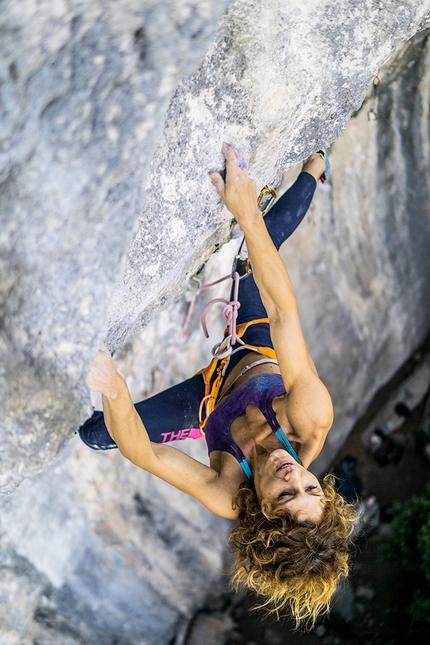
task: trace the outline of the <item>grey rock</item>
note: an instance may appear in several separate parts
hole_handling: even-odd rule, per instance
[[[201,645],[203,642],[206,645],[223,645],[229,633],[234,628],[234,623],[228,614],[208,614],[202,613],[197,615],[192,625],[190,632],[186,641],[186,645]]]
[[[194,612],[205,605],[209,597],[225,593],[226,579],[221,572],[227,568],[224,558],[225,538],[228,522],[215,517],[179,492],[143,473],[118,456],[94,454],[75,439],[57,462],[40,474],[27,479],[14,494],[0,497],[0,596],[3,602],[0,611],[0,643],[16,643],[51,642],[57,645],[110,645],[113,641],[125,645],[171,643],[181,619],[190,620]]]
[[[64,446],[65,442],[90,413],[89,393],[84,381],[92,354],[107,332],[107,307],[130,237],[142,207],[145,180],[154,148],[161,134],[165,109],[171,94],[181,76],[194,70],[211,40],[227,1],[173,0],[166,2],[132,0],[93,2],[86,0],[23,2],[5,1],[1,5],[0,74],[1,82],[0,147],[0,315],[1,321],[0,342],[2,426],[1,491],[11,491],[25,476],[44,467]]]
[[[429,165],[426,105],[429,98],[429,41],[427,32],[420,44],[421,35],[397,57],[399,75],[394,79],[396,61],[381,70],[381,83],[378,89],[378,122],[367,122],[368,102],[351,122],[349,127],[331,148],[333,171],[331,189],[327,195],[324,215],[315,214],[316,229],[312,243],[316,252],[312,259],[304,257],[294,271],[321,271],[314,285],[300,287],[304,304],[303,321],[312,354],[333,397],[337,417],[316,468],[324,469],[354,423],[364,412],[373,395],[416,350],[429,332],[430,308],[430,258],[428,252],[430,242],[428,169]],[[411,60],[407,58],[419,42],[419,55]]]
[[[295,288],[305,337],[321,377],[334,398],[335,421],[321,455],[312,467],[319,473],[325,470],[356,420],[363,414],[373,395],[417,348],[429,332],[430,308],[430,272],[428,248],[430,243],[428,170],[429,162],[426,106],[428,102],[429,52],[428,31],[423,31],[399,50],[380,71],[378,121],[369,122],[370,93],[361,110],[354,114],[347,129],[329,149],[333,172],[329,182],[319,187],[307,218],[281,250]],[[185,378],[207,363],[211,346],[222,336],[222,320],[215,307],[209,325],[211,339],[206,343],[199,328],[197,313],[211,297],[227,297],[228,289],[225,283],[200,296],[186,344],[178,342],[189,295],[154,318],[141,334],[126,341],[127,360],[121,352],[136,400],[167,385],[163,366],[169,365],[169,376],[174,382]],[[210,259],[200,277],[207,284],[227,273],[239,242],[232,241]],[[411,383],[415,395],[421,388]]]
[[[315,149],[331,142],[345,127],[352,111],[357,109],[375,72],[401,42],[428,25],[430,2],[361,3],[352,1],[316,6],[301,2],[283,3],[236,0],[225,15],[210,50],[197,71],[183,80],[174,93],[160,137],[166,103],[180,76],[193,70],[210,40],[225,4],[206,2],[139,2],[135,0],[97,4],[76,1],[17,5],[10,0],[2,4],[2,102],[1,198],[2,328],[0,339],[2,362],[3,445],[0,490],[10,491],[27,475],[43,468],[62,448],[70,435],[91,412],[85,378],[91,357],[104,336],[111,350],[121,345],[127,335],[141,329],[155,312],[183,293],[186,279],[230,233],[230,218],[219,203],[207,176],[208,169],[221,167],[220,145],[223,138],[233,139],[250,161],[250,171],[260,185]],[[135,221],[142,208],[145,177],[149,187],[141,225],[126,256],[125,271],[111,300]],[[157,142],[158,146],[148,175],[149,162]]]
[[[352,112],[360,107],[370,83],[380,67],[402,42],[430,24],[430,3],[366,3],[350,1],[312,5],[296,0],[286,3],[239,0],[232,4],[222,22],[216,39],[197,71],[179,84],[168,109],[163,136],[154,155],[141,225],[130,247],[123,276],[114,294],[110,309],[108,344],[113,348],[120,346],[126,335],[140,330],[157,310],[183,293],[186,279],[213,250],[214,244],[226,242],[231,217],[220,203],[207,175],[209,169],[220,169],[223,165],[220,149],[223,138],[234,142],[249,161],[249,171],[260,187],[286,169],[337,138],[345,128]],[[154,226],[154,215],[161,220],[162,226]]]
[[[429,147],[427,121],[429,61],[427,33],[420,34],[381,71],[377,122],[367,121],[368,99],[357,113],[374,73],[401,42],[428,25],[429,2],[339,3],[324,5],[296,1],[288,3],[237,1],[231,6],[203,63],[195,73],[225,3],[65,2],[14,3],[2,2],[2,110],[0,266],[0,330],[2,418],[1,488],[5,492],[42,467],[46,471],[28,478],[16,492],[0,499],[1,582],[0,640],[8,644],[80,644],[164,645],[226,585],[225,535],[229,525],[176,491],[112,454],[92,453],[74,439],[57,462],[49,465],[90,410],[85,378],[91,356],[105,336],[112,350],[148,322],[143,332],[126,342],[117,356],[136,398],[186,377],[207,362],[208,347],[217,340],[223,326],[210,315],[211,341],[201,343],[196,318],[206,299],[202,296],[190,323],[188,344],[177,343],[187,305],[186,299],[172,303],[184,291],[187,279],[230,234],[231,219],[219,204],[205,173],[221,166],[221,138],[228,137],[242,149],[259,186],[340,134],[354,110],[350,126],[331,148],[332,180],[318,191],[309,215],[282,252],[296,288],[304,331],[317,367],[335,399],[336,422],[317,468],[322,470],[374,393],[425,336],[429,328]],[[225,274],[236,240],[211,257],[202,275],[207,282]],[[142,203],[146,177],[148,188],[141,227],[125,256]],[[190,73],[174,94],[161,135],[165,105],[182,74]],[[204,443],[182,446],[196,458],[205,461]]]

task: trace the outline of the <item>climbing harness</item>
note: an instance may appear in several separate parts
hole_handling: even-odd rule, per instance
[[[268,362],[277,363],[276,355],[273,349],[268,347],[258,347],[244,343],[241,338],[251,325],[263,323],[269,324],[269,318],[263,318],[236,325],[237,316],[240,305],[238,298],[239,281],[251,273],[251,266],[247,251],[245,237],[243,237],[239,250],[235,257],[231,274],[224,277],[207,285],[201,286],[194,290],[187,312],[181,336],[186,339],[188,325],[194,308],[197,296],[201,292],[232,277],[234,284],[233,299],[215,298],[206,305],[201,316],[202,329],[207,339],[209,336],[206,323],[206,316],[208,311],[213,304],[224,303],[222,313],[227,326],[222,340],[213,346],[211,353],[213,358],[209,365],[197,373],[203,376],[205,387],[205,394],[200,405],[199,414],[200,428],[202,432],[208,417],[215,407],[224,378],[231,356],[235,353],[242,350],[253,351],[266,357],[255,363]],[[282,184],[282,174],[270,184],[265,185],[261,190],[257,200],[258,207],[264,216],[273,204],[277,197],[276,189]],[[245,261],[245,272],[241,277],[236,269],[239,260]],[[247,366],[237,378],[243,375],[251,366]],[[193,280],[200,284],[200,279],[193,275]],[[237,348],[233,349],[235,344],[240,344]]]
[[[209,337],[206,321],[207,313],[211,306],[217,303],[224,303],[222,314],[227,325],[222,340],[214,345],[211,351],[213,358],[210,364],[198,372],[203,378],[205,386],[205,394],[201,402],[199,410],[199,418],[200,428],[202,432],[208,417],[215,407],[224,378],[231,356],[235,353],[243,350],[252,351],[265,356],[264,362],[270,362],[277,363],[276,354],[272,348],[249,345],[240,340],[250,325],[264,323],[269,324],[269,318],[261,318],[236,325],[237,316],[240,303],[238,299],[239,283],[251,273],[251,267],[247,253],[244,238],[233,263],[232,273],[214,282],[196,289],[191,299],[183,329],[183,336],[186,336],[186,331],[198,293],[229,278],[233,279],[233,297],[231,301],[224,298],[215,298],[206,305],[201,316],[202,329],[206,337]],[[239,260],[245,260],[245,272],[241,277],[236,269]],[[237,378],[243,375],[249,368],[247,367]],[[240,346],[233,349],[236,344]]]
[[[380,82],[379,76],[378,75],[374,77],[373,83],[372,92],[370,100],[370,106],[367,114],[368,118],[368,121],[374,121],[378,120],[378,114],[377,110],[378,106],[378,102],[377,89]]]
[[[236,327],[236,340],[241,345],[234,350],[230,342],[231,338],[229,334],[219,343],[213,348],[212,352],[219,350],[208,366],[197,373],[203,376],[205,387],[205,395],[201,402],[199,412],[199,419],[200,427],[202,431],[210,414],[214,410],[231,356],[237,352],[244,350],[248,351],[252,351],[267,357],[273,362],[277,362],[275,351],[271,348],[267,347],[255,346],[244,343],[241,338],[251,325],[264,323],[269,324],[269,318],[262,318],[242,323]],[[230,332],[227,327],[224,333]]]
[[[207,287],[231,277],[234,283],[233,294],[233,299],[229,301],[223,298],[215,298],[206,305],[202,313],[201,321],[204,334],[208,339],[209,335],[206,324],[206,314],[211,306],[219,302],[225,303],[222,313],[227,325],[223,339],[212,347],[212,352],[213,359],[208,366],[197,373],[203,376],[205,387],[205,395],[201,402],[199,410],[199,418],[200,428],[202,432],[208,417],[216,405],[230,359],[233,354],[243,350],[252,351],[265,356],[264,362],[272,362],[277,363],[276,355],[273,348],[250,345],[245,343],[241,339],[249,327],[255,324],[265,323],[270,324],[267,317],[257,319],[236,325],[237,315],[240,304],[238,297],[240,279],[245,279],[251,272],[251,265],[247,253],[245,238],[243,239],[233,263],[232,273]],[[239,260],[245,261],[245,272],[241,277],[236,269]],[[250,367],[246,367],[237,378],[243,375]],[[239,347],[233,348],[238,343]]]

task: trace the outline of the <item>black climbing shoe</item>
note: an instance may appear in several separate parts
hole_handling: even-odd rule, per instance
[[[119,447],[117,445],[108,433],[104,420],[103,412],[99,411],[95,411],[92,417],[85,422],[79,429],[79,435],[82,441],[89,447],[95,450],[109,450],[117,448]]]

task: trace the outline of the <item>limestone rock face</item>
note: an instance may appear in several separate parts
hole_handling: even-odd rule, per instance
[[[307,267],[320,272],[312,287],[305,278],[300,279],[300,301],[304,304],[303,320],[313,353],[334,399],[336,418],[320,459],[315,465],[318,471],[326,466],[352,426],[364,412],[372,396],[424,340],[430,329],[430,231],[429,129],[427,107],[429,103],[430,59],[428,32],[415,39],[397,55],[391,63],[381,70],[378,89],[377,122],[367,120],[370,99],[332,147],[333,174],[330,191],[325,198],[324,212],[315,213],[313,234],[305,242],[314,246]],[[306,276],[306,258],[302,257],[295,267],[295,276],[302,269]]]
[[[334,401],[335,420],[321,455],[312,467],[319,475],[323,472],[353,425],[364,412],[373,395],[424,340],[430,329],[430,190],[430,145],[427,107],[430,103],[429,30],[420,33],[399,50],[380,71],[376,108],[379,120],[369,120],[368,113],[373,106],[371,88],[361,109],[354,115],[345,131],[329,149],[332,171],[329,182],[319,186],[307,217],[281,251],[295,287],[304,334],[316,366]],[[213,311],[209,326],[212,339],[204,341],[196,312],[191,335],[185,344],[177,344],[186,310],[186,298],[157,315],[140,335],[126,342],[122,363],[134,395],[138,399],[166,386],[166,375],[178,382],[207,363],[210,347],[223,335],[220,312]],[[238,241],[233,241],[211,257],[200,277],[205,284],[226,274],[238,246]],[[227,297],[229,288],[224,283],[199,296],[199,312],[211,297]],[[292,168],[287,179],[293,180],[299,168]]]
[[[207,176],[207,169],[221,167],[220,148],[223,137],[234,141],[250,161],[250,171],[260,185],[291,164],[336,138],[359,105],[374,74],[397,46],[429,23],[430,2],[354,2],[325,3],[237,0],[230,7],[199,70],[183,80],[173,95],[160,139],[166,102],[179,77],[195,66],[212,36],[224,3],[198,2],[50,2],[16,4],[10,0],[2,4],[2,60],[3,90],[1,178],[2,232],[1,330],[3,432],[1,491],[10,490],[27,475],[47,465],[90,411],[85,375],[98,343],[107,337],[111,349],[119,347],[127,335],[140,329],[157,310],[182,294],[187,278],[229,234],[230,217],[220,205]],[[149,185],[141,224],[126,257],[125,270],[111,301],[112,294],[137,216],[141,213],[146,177]],[[149,177],[147,167],[158,142]]]
[[[13,494],[0,497],[0,642],[13,645],[165,645],[183,641],[189,619],[225,592],[227,522],[212,516],[194,501],[139,470],[114,453],[92,453],[74,437],[55,463],[50,463],[91,409],[84,378],[97,344],[107,336],[110,348],[123,347],[116,357],[136,399],[190,375],[208,361],[209,349],[223,331],[216,311],[209,315],[210,341],[202,341],[197,316],[208,298],[227,294],[225,283],[200,297],[190,324],[187,344],[179,340],[188,300],[173,301],[187,288],[187,278],[230,234],[231,222],[207,178],[208,169],[221,167],[220,146],[224,137],[239,145],[259,186],[342,133],[352,111],[359,108],[374,74],[400,43],[429,25],[430,2],[286,2],[238,0],[230,5],[215,36],[216,22],[227,2],[120,2],[2,2],[2,87],[0,331],[2,417],[1,488],[7,492],[33,472]],[[430,150],[428,117],[430,56],[427,32],[421,32],[381,71],[378,92],[378,121],[368,122],[369,98],[330,151],[333,170],[330,182],[319,188],[309,214],[283,252],[295,286],[305,335],[320,373],[335,401],[336,421],[316,470],[321,471],[373,394],[420,342],[429,329]],[[226,274],[238,240],[226,244],[210,259],[200,277],[207,283]],[[181,447],[201,461],[206,459],[204,442],[186,442]],[[164,118],[170,94],[183,74],[191,74],[178,85]],[[142,220],[130,247],[130,236],[140,214]]]
[[[129,251],[124,273],[111,303],[108,342],[112,348],[120,347],[125,336],[142,328],[157,309],[183,292],[185,280],[213,250],[215,243],[225,242],[230,218],[220,203],[207,175],[209,169],[220,169],[223,165],[220,149],[224,139],[234,142],[249,162],[250,173],[260,187],[290,166],[304,159],[312,152],[333,142],[345,128],[352,112],[360,107],[370,83],[380,67],[401,43],[429,24],[430,3],[360,2],[355,1],[311,3],[295,0],[284,2],[280,0],[238,0],[230,6],[213,43],[198,70],[179,84],[167,112],[164,130],[152,163],[142,220]],[[154,215],[163,225],[154,227]]]
[[[196,68],[213,36],[227,1],[173,0],[164,3],[153,0],[60,0],[22,1],[6,0],[1,7],[0,63],[1,67],[0,232],[0,383],[2,415],[2,447],[0,485],[2,491],[10,490],[26,476],[48,464],[90,412],[89,393],[84,381],[92,354],[107,332],[107,308],[133,228],[141,211],[149,162],[162,130],[165,108],[179,79]]]
[[[227,524],[204,509],[196,502],[131,465],[118,455],[93,453],[75,438],[57,462],[41,474],[28,478],[13,495],[0,497],[0,566],[2,574],[0,581],[0,643],[27,645],[37,642],[55,645],[111,645],[157,645],[170,643],[181,625],[210,599],[224,594],[228,579],[220,573],[229,569],[224,555]]]
[[[296,287],[302,322],[312,355],[323,379],[332,394],[335,408],[335,422],[319,459],[313,466],[320,473],[328,464],[350,429],[364,412],[373,395],[424,340],[430,329],[430,229],[429,134],[427,112],[430,74],[428,32],[423,32],[402,49],[381,71],[377,94],[378,121],[369,121],[370,97],[329,151],[333,170],[330,182],[318,192],[310,216],[298,230],[291,244],[284,245],[284,256],[287,266],[292,266],[292,279]]]

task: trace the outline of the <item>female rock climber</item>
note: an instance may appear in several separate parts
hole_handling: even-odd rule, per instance
[[[220,197],[239,224],[245,236],[248,257],[235,259],[236,288],[240,304],[236,331],[226,339],[210,366],[184,382],[134,405],[125,382],[116,370],[108,350],[102,345],[92,364],[87,381],[91,389],[102,393],[103,413],[97,411],[80,430],[80,436],[87,445],[95,449],[116,448],[133,463],[195,498],[217,515],[239,521],[228,538],[235,557],[232,582],[237,586],[243,583],[263,597],[262,606],[276,612],[288,607],[298,624],[313,625],[318,615],[327,611],[339,578],[348,574],[348,540],[353,528],[354,512],[334,490],[332,476],[321,481],[307,469],[320,452],[332,423],[333,413],[330,395],[318,375],[303,338],[293,288],[278,249],[301,222],[311,202],[318,180],[326,170],[325,154],[310,155],[295,183],[263,217],[257,205],[255,182],[248,177],[244,159],[231,145],[223,144],[223,151],[226,161],[226,180],[217,172],[209,173]],[[210,466],[205,465],[168,445],[169,441],[195,435],[199,424],[199,409],[208,447]]]

